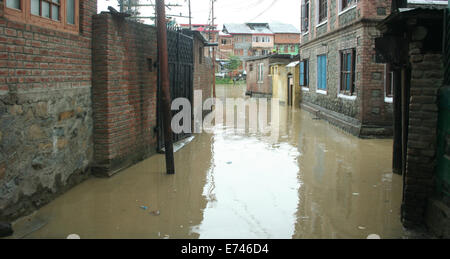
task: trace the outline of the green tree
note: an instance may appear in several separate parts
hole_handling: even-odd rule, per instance
[[[226,64],[226,68],[232,71],[236,70],[240,67],[242,62],[238,56],[230,56],[230,59],[227,65]]]

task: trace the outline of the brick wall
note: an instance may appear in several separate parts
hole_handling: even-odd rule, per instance
[[[246,61],[247,81],[247,94],[259,94],[271,96],[272,94],[272,78],[270,74],[269,58],[262,58],[264,59],[250,60]],[[262,83],[258,81],[258,76],[259,66],[262,62],[264,67],[263,74],[263,81]],[[252,66],[252,69],[249,68]]]
[[[129,21],[114,17],[109,14],[105,13],[94,16],[93,61],[93,100],[94,122],[95,172],[110,175],[143,159],[156,152],[156,135],[154,131],[157,121],[156,111],[157,103],[157,70],[153,65],[157,60],[157,43],[155,27]]]
[[[212,59],[203,55],[202,56],[200,61],[199,48],[205,48],[204,44],[198,37],[194,37],[194,90],[201,90],[202,94],[203,102],[207,99],[212,97],[213,76],[214,74],[212,66]]]
[[[96,0],[85,0],[80,3],[80,33],[73,34],[8,20],[3,15],[3,2],[0,2],[0,176],[0,220],[11,220],[28,213],[48,202],[57,195],[83,179],[89,174],[89,166],[93,159],[91,98],[92,61],[91,50],[91,16],[96,13]]]
[[[423,41],[411,41],[409,49],[412,76],[411,81],[410,98],[409,129],[405,180],[402,210],[402,220],[405,226],[410,227],[423,223],[426,208],[428,199],[432,194],[434,186],[433,179],[436,168],[437,133],[438,111],[438,92],[443,82],[443,77],[442,54],[434,52],[424,52],[422,49],[423,45]]]
[[[274,37],[275,44],[299,44],[300,40],[300,34],[287,34],[289,33],[284,34],[276,33]]]

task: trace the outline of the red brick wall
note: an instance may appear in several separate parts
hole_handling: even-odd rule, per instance
[[[380,36],[378,29],[372,27],[364,27],[363,35],[359,40],[360,42],[359,53],[360,62],[358,66],[361,76],[361,90],[362,100],[359,118],[362,123],[366,125],[371,125],[388,126],[392,125],[393,115],[392,104],[385,102],[385,64],[375,63],[375,38]]]
[[[269,73],[270,73],[269,58],[263,58],[265,59],[252,60],[246,62],[247,80],[247,93],[253,94],[253,93],[269,95],[272,95],[272,79]],[[258,75],[259,67],[258,69],[260,63],[264,64],[263,76],[264,78],[263,83],[258,83]],[[253,71],[250,70],[250,66],[253,66]]]
[[[194,90],[202,90],[202,94],[203,102],[208,98],[212,97],[213,75],[214,75],[212,64],[212,59],[203,55],[202,56],[202,60],[200,64],[200,59],[199,48],[208,48],[203,46],[203,42],[194,36],[194,83]]]
[[[93,100],[94,122],[95,171],[112,173],[116,170],[128,166],[153,154],[156,150],[156,135],[153,130],[157,122],[156,112],[157,102],[157,69],[152,67],[150,72],[149,61],[156,62],[157,58],[157,48],[156,31],[154,27],[129,21],[114,17],[109,14],[94,15],[93,62]]]
[[[300,42],[300,34],[275,34],[274,40],[275,42],[275,44],[299,44]]]

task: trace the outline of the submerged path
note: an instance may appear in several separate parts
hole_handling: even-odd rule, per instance
[[[175,154],[177,175],[171,176],[165,175],[164,155],[156,155],[108,179],[92,178],[79,185],[41,209],[32,216],[15,223],[17,230],[33,227],[40,228],[26,236],[30,238],[65,238],[70,234],[76,234],[84,238],[365,238],[370,234],[376,234],[384,238],[400,238],[403,234],[400,218],[400,210],[402,185],[401,177],[391,173],[392,157],[392,140],[362,140],[345,133],[324,121],[314,119],[313,115],[299,109],[280,106],[280,135],[277,143],[268,142],[262,134],[237,134],[234,130],[224,127],[217,127],[212,134],[203,133],[195,136],[194,140]],[[218,96],[244,97],[243,86],[218,86]]]

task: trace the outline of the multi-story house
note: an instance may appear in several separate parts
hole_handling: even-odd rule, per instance
[[[229,57],[233,55],[233,39],[232,35],[221,32],[220,31],[218,38],[218,46],[217,59],[229,59]]]
[[[299,51],[300,31],[294,26],[289,24],[275,23],[270,23],[270,29],[274,34],[274,52],[281,54],[298,55]]]
[[[205,39],[212,43],[218,43],[219,39],[219,30],[217,30],[218,25],[216,24],[212,27],[211,24],[190,24],[192,25],[186,24],[179,24],[179,26],[183,29],[190,29],[194,31],[199,31]],[[204,51],[205,51],[205,55],[209,57],[212,57],[212,48],[205,48]]]
[[[254,57],[265,56],[277,52],[281,54],[298,55],[299,31],[294,26],[285,24],[277,23],[272,24],[266,23],[246,23],[244,24],[225,24],[223,30],[224,33],[231,35],[233,44],[233,55],[240,57],[243,62],[242,70],[246,65],[246,60],[250,57]]]
[[[301,27],[299,83],[302,88],[302,107],[316,113],[321,117],[357,136],[376,136],[392,134],[392,82],[396,79],[391,76],[389,67],[375,62],[374,39],[380,35],[376,25],[390,13],[391,0],[368,0],[364,1],[348,0],[301,0]]]
[[[251,56],[262,56],[270,54],[273,49],[274,45],[274,33],[269,29],[269,25],[266,23],[248,23],[246,24],[252,31]]]

